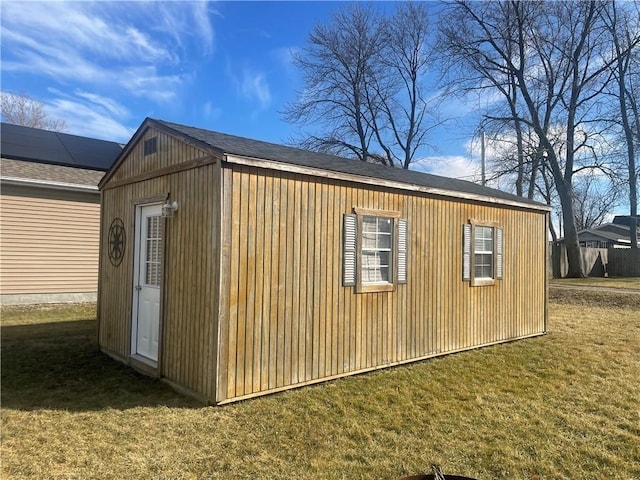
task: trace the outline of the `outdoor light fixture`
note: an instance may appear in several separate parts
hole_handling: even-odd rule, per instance
[[[162,217],[167,218],[172,218],[177,210],[178,208],[178,202],[175,200],[171,202],[168,199],[167,202],[162,205]]]

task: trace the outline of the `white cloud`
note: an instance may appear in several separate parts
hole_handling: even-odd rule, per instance
[[[185,42],[191,41],[205,57],[212,52],[214,38],[213,29],[209,21],[209,4],[201,2],[17,2],[2,2],[2,20],[1,39],[3,47],[2,71],[42,75],[61,83],[78,82],[91,89],[97,87],[117,90],[161,102],[173,99],[178,88],[190,80],[190,75],[174,72],[185,52]]]
[[[205,118],[210,119],[219,119],[222,115],[222,109],[214,107],[213,103],[210,101],[206,101],[202,106],[202,114]]]
[[[153,9],[154,21],[151,29],[169,35],[178,46],[183,47],[186,38],[191,38],[202,48],[204,55],[209,55],[213,52],[215,44],[215,33],[209,20],[210,14],[220,15],[218,11],[212,8],[210,3],[205,1],[187,2],[178,1],[174,2],[153,2]]]
[[[258,104],[254,111],[253,115],[255,115],[260,111],[269,107],[272,99],[270,87],[266,79],[266,75],[248,66],[243,67],[240,74],[238,75],[231,59],[227,58],[225,68],[226,74],[239,96],[243,99],[250,102],[257,102]]]
[[[432,174],[446,177],[455,178],[471,181],[480,181],[481,169],[479,163],[468,157],[459,155],[457,156],[436,156],[424,157],[412,163],[412,169]]]
[[[282,47],[274,49],[269,52],[269,56],[275,61],[278,67],[282,69],[288,74],[296,74],[297,70],[293,63],[294,55],[300,50],[299,47]]]
[[[105,112],[117,117],[125,118],[130,115],[130,113],[127,108],[112,99],[93,93],[76,90],[75,95],[81,99],[83,99],[87,102],[92,103],[95,107],[105,111]]]
[[[116,101],[90,92],[77,91],[72,94],[67,94],[54,90],[49,91],[55,97],[45,102],[46,109],[51,118],[65,119],[68,133],[113,141],[127,142],[135,130],[126,126],[123,122],[130,118],[131,114],[127,108]]]
[[[248,70],[244,70],[241,88],[241,93],[246,99],[253,100],[257,100],[261,108],[267,108],[271,102],[271,95],[269,86],[263,73],[255,73]]]

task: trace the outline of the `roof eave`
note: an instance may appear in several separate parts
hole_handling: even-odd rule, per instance
[[[26,186],[40,188],[47,188],[61,190],[94,193],[99,193],[98,186],[96,185],[89,185],[43,180],[14,177],[0,177],[0,183],[10,185]]]
[[[229,163],[301,174],[378,186],[393,188],[414,192],[427,193],[432,195],[481,202],[531,210],[550,212],[552,208],[542,204],[523,202],[465,192],[455,191],[420,185],[389,180],[373,177],[304,166],[271,160],[244,156],[230,153],[224,153],[225,161]]]

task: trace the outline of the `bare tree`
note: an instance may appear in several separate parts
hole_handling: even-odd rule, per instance
[[[619,192],[621,191],[605,179],[598,179],[595,171],[580,177],[575,181],[573,192],[575,209],[576,225],[579,230],[588,229],[603,224],[608,214],[619,205]]]
[[[638,209],[638,198],[637,193],[639,172],[637,166],[636,158],[640,149],[640,119],[637,93],[640,89],[640,61],[638,49],[640,42],[640,24],[638,7],[626,6],[625,10],[618,6],[616,2],[611,2],[605,12],[605,19],[612,39],[615,61],[612,67],[615,80],[615,88],[614,95],[617,100],[617,106],[614,118],[618,119],[622,131],[626,150],[629,194],[630,216],[631,248],[638,248],[637,221]]]
[[[355,3],[337,12],[328,24],[316,26],[309,37],[309,45],[293,60],[303,74],[305,87],[298,100],[284,108],[285,120],[305,126],[313,125],[320,128],[318,132],[306,134],[300,143],[303,147],[334,153],[351,155],[363,161],[373,161],[409,168],[419,149],[427,145],[426,136],[438,121],[431,116],[423,85],[431,62],[427,41],[429,37],[427,8],[424,4],[400,3],[392,16],[386,17],[371,4]]]
[[[361,4],[352,4],[347,8],[335,13],[330,23],[316,26],[309,37],[309,44],[301,53],[294,56],[294,62],[303,74],[305,88],[297,102],[287,106],[284,113],[287,121],[303,125],[316,124],[323,130],[318,134],[310,134],[301,143],[305,148],[339,154],[350,154],[363,161],[367,161],[370,156],[370,146],[373,135],[373,121],[368,117],[370,109],[366,94],[367,77],[373,76],[377,65],[375,60],[382,47],[382,27],[379,16],[373,9]]]
[[[1,114],[3,122],[29,127],[61,132],[66,131],[66,122],[63,120],[50,118],[45,109],[45,105],[34,99],[22,94],[17,94],[6,92],[1,92]]]
[[[424,80],[432,63],[428,42],[430,34],[429,23],[429,15],[426,4],[408,2],[397,4],[395,13],[383,25],[383,47],[376,61],[385,68],[380,69],[380,76],[372,78],[370,84],[374,100],[371,104],[370,118],[374,120],[374,130],[378,143],[386,153],[390,163],[398,163],[403,169],[408,169],[418,150],[426,144],[426,137],[430,130],[440,123],[432,113],[424,91]]]
[[[578,171],[603,166],[598,160],[595,144],[599,135],[594,129],[593,119],[598,97],[611,79],[610,68],[614,61],[607,53],[607,39],[601,17],[605,4],[598,2],[561,1],[557,2],[519,2],[511,0],[502,2],[475,2],[457,1],[443,16],[441,32],[450,53],[456,60],[467,63],[469,59],[486,67],[475,70],[486,83],[497,89],[510,85],[517,89],[516,108],[513,117],[531,128],[539,140],[545,166],[551,173],[561,206],[568,261],[568,277],[583,277],[574,211],[573,178]]]
[[[500,9],[491,7],[482,10],[483,20],[489,25],[500,23],[499,35],[492,34],[492,42],[494,49],[483,48],[484,40],[477,30],[469,38],[468,33],[473,32],[476,27],[466,18],[467,14],[464,8],[452,8],[445,13],[444,19],[440,24],[440,36],[438,47],[441,58],[445,59],[444,65],[447,76],[445,88],[453,95],[465,95],[471,92],[486,92],[490,95],[497,92],[505,108],[492,104],[490,112],[485,113],[481,129],[492,131],[496,137],[505,131],[514,133],[514,158],[516,162],[513,169],[510,154],[508,171],[509,175],[515,174],[515,193],[520,196],[524,196],[525,167],[523,130],[526,128],[519,114],[520,98],[516,76],[505,63],[503,55],[515,62],[518,55],[517,42],[519,26],[512,11],[513,4],[504,1]],[[529,11],[534,5],[526,5]]]

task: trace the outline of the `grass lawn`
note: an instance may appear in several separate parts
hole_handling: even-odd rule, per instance
[[[549,335],[471,351],[220,407],[204,407],[171,391],[165,384],[142,376],[99,353],[94,343],[95,324],[93,307],[3,310],[2,315],[2,463],[0,475],[3,479],[390,479],[428,470],[431,463],[439,463],[445,472],[483,479],[640,479],[640,294],[551,290]]]

